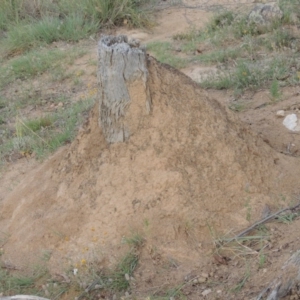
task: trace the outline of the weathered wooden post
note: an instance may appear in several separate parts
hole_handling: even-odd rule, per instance
[[[108,143],[123,142],[127,140],[137,129],[138,125],[137,119],[141,118],[151,110],[151,102],[147,83],[148,75],[145,49],[139,47],[139,43],[135,41],[128,42],[126,36],[105,36],[100,39],[98,46],[98,66],[99,100],[99,124]]]

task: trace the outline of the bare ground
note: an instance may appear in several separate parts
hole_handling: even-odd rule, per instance
[[[291,254],[299,249],[298,218],[288,223],[274,222],[267,224],[254,235],[268,235],[260,241],[248,241],[243,245],[231,244],[222,248],[219,253],[214,252],[217,239],[233,232],[237,233],[260,218],[266,205],[273,211],[299,202],[299,159],[291,155],[299,155],[299,136],[290,132],[282,126],[282,119],[276,117],[276,110],[284,109],[289,112],[299,109],[299,88],[286,88],[283,93],[283,100],[273,105],[261,105],[269,101],[267,91],[261,91],[246,98],[247,109],[240,113],[234,113],[226,109],[232,95],[226,92],[201,90],[184,76],[171,69],[158,66],[154,61],[150,66],[153,109],[151,116],[140,123],[140,132],[125,145],[107,146],[97,125],[97,111],[93,110],[89,120],[72,144],[64,147],[41,165],[32,158],[22,158],[9,164],[1,176],[0,186],[1,212],[0,219],[1,231],[11,237],[3,243],[3,260],[25,269],[44,250],[52,250],[50,265],[53,273],[58,273],[82,259],[99,261],[104,266],[110,266],[116,263],[123,252],[122,237],[138,232],[145,237],[146,243],[140,251],[140,264],[134,276],[136,281],[132,286],[132,294],[139,299],[146,299],[150,295],[165,295],[166,291],[174,287],[178,289],[177,297],[189,299],[252,299],[268,284]],[[171,6],[158,13],[159,25],[151,32],[121,30],[117,33],[125,33],[144,42],[167,39],[189,27],[191,21],[198,26],[204,25],[211,13],[206,10],[180,8]],[[85,66],[90,58],[96,59],[96,43],[90,42],[90,53],[77,61],[74,66]],[[92,70],[81,77],[85,85],[97,83]],[[183,71],[190,76],[195,65]],[[191,5],[203,3],[195,0],[185,4]],[[294,290],[293,297],[299,292]],[[69,294],[64,299],[71,299]]]

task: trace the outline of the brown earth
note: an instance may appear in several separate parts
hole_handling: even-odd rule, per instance
[[[287,143],[298,145],[297,135],[291,134],[281,125],[282,119],[276,118],[276,111],[285,107],[292,111],[299,101],[297,90],[285,89],[286,100],[275,105],[255,108],[268,101],[267,94],[257,93],[248,109],[238,115],[225,108],[231,95],[220,92],[202,90],[187,77],[172,68],[158,64],[153,58],[149,58],[149,83],[152,99],[153,109],[150,115],[142,118],[137,126],[141,129],[124,144],[107,145],[98,126],[96,106],[72,145],[63,148],[39,166],[33,161],[24,159],[8,167],[7,172],[1,176],[1,199],[0,229],[5,239],[3,260],[20,267],[28,267],[45,251],[51,251],[50,267],[53,273],[62,272],[83,259],[100,261],[103,266],[113,266],[126,249],[122,242],[123,237],[138,232],[147,239],[140,255],[140,263],[135,275],[136,283],[131,292],[141,300],[152,294],[159,294],[176,285],[184,283],[181,291],[189,299],[250,299],[257,295],[273,277],[293,251],[299,249],[298,220],[288,225],[275,223],[266,226],[271,235],[267,241],[263,241],[266,260],[262,267],[259,262],[261,252],[255,245],[236,253],[233,248],[228,248],[225,256],[231,260],[221,262],[212,253],[215,239],[231,232],[238,232],[260,218],[266,204],[275,212],[281,205],[288,206],[299,194],[299,177],[298,158],[285,155]],[[162,33],[146,33],[160,36],[176,33],[167,31],[175,27],[179,33],[188,25],[183,16],[181,24],[178,17],[187,14],[187,9],[171,7],[160,12],[167,27],[158,27]],[[251,275],[242,290],[236,294],[230,290],[242,281],[248,268]],[[139,88],[133,91],[134,99],[139,99]],[[203,283],[192,279],[205,277]],[[210,289],[210,293],[204,297],[201,293]],[[144,40],[154,40],[152,35]]]

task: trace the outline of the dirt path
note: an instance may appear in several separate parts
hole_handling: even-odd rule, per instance
[[[241,5],[245,8],[255,2],[255,0],[247,0],[243,1],[239,0],[216,0],[212,1],[202,0],[187,0],[183,1],[169,0],[161,1],[157,8],[156,19],[156,25],[151,31],[137,30],[130,30],[123,28],[117,30],[116,34],[125,34],[130,38],[139,39],[141,42],[146,43],[157,41],[170,41],[174,35],[186,32],[187,30],[195,28],[199,29],[205,26],[215,12],[225,8],[230,9],[237,9],[241,10]]]

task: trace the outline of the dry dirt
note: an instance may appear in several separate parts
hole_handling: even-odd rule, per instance
[[[231,95],[224,92],[202,90],[188,77],[176,70],[158,63],[151,56],[148,61],[150,88],[153,108],[149,116],[144,116],[138,123],[139,130],[124,144],[107,145],[97,124],[97,106],[92,110],[89,118],[72,144],[63,148],[41,164],[31,159],[22,159],[7,166],[0,179],[0,229],[4,241],[2,259],[20,268],[25,268],[33,264],[44,251],[51,251],[50,267],[53,274],[62,272],[82,259],[99,262],[104,266],[113,266],[127,249],[122,240],[134,233],[140,233],[146,241],[140,252],[140,263],[135,275],[135,283],[132,287],[132,294],[139,299],[146,299],[150,295],[161,295],[171,288],[180,287],[180,292],[188,299],[252,299],[271,281],[291,254],[299,248],[300,243],[298,231],[299,219],[287,224],[275,222],[268,224],[263,228],[270,236],[258,244],[249,243],[238,249],[230,245],[219,256],[215,254],[214,243],[217,237],[239,232],[260,218],[266,205],[273,211],[299,201],[299,158],[290,155],[299,155],[299,136],[292,134],[282,126],[282,119],[276,118],[276,111],[280,109],[292,111],[300,106],[298,88],[284,90],[284,100],[274,105],[261,105],[270,102],[267,93],[263,91],[251,96],[254,101],[241,113],[234,113],[226,108]],[[191,25],[203,26],[210,16],[208,9],[189,9],[185,7],[166,6],[157,15],[159,25],[151,32],[122,29],[117,33],[125,33],[144,42],[169,39],[173,34],[183,31]],[[201,6],[205,1],[193,0],[185,2],[187,6]],[[133,100],[139,101],[140,91],[138,87],[132,89]],[[90,74],[84,81],[95,83],[96,77]],[[91,44],[91,54],[96,56],[96,44]],[[193,69],[184,69],[186,74],[191,75]],[[237,288],[246,277],[245,284]],[[215,0],[216,5],[225,3]],[[84,63],[84,57],[78,63]]]

